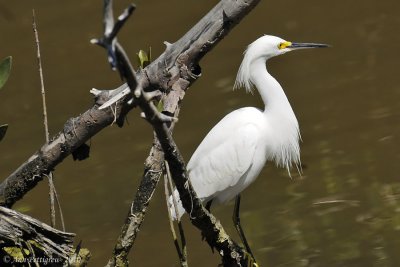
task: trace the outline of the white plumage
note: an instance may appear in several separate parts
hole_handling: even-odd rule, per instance
[[[285,53],[294,49],[327,46],[319,44],[310,44],[290,43],[278,37],[265,35],[250,44],[244,54],[244,58],[239,69],[236,80],[235,88],[243,87],[249,92],[255,87],[262,98],[266,108],[262,110],[251,107],[247,107],[236,110],[225,116],[207,135],[193,154],[187,166],[191,183],[199,198],[204,202],[211,200],[218,203],[226,202],[232,199],[251,184],[258,176],[267,161],[274,161],[277,166],[284,167],[289,170],[291,166],[300,164],[299,133],[299,126],[295,115],[281,86],[267,71],[266,62],[269,58]],[[178,214],[180,218],[185,212],[179,199],[179,193],[175,189],[174,194],[178,202]],[[171,195],[169,202],[169,208],[173,218],[177,219]]]

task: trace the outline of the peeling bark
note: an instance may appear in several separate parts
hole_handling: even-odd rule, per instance
[[[63,129],[49,141],[49,143],[44,145],[15,171],[0,184],[0,205],[10,207],[21,198],[29,191],[51,171],[69,155],[101,130],[112,123],[114,120],[114,116],[110,110],[97,110],[97,106],[104,101],[98,100],[97,104],[78,117],[69,119],[64,125]]]
[[[50,258],[58,259],[63,262],[67,260],[74,251],[73,248],[73,238],[76,234],[63,232],[53,228],[31,217],[3,207],[0,207],[0,248],[18,246],[22,249],[28,249],[30,246],[35,253]],[[0,250],[0,254],[4,254],[4,251]]]

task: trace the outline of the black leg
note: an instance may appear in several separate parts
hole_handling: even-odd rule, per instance
[[[236,196],[234,209],[233,218],[233,222],[240,237],[243,244],[244,244],[246,251],[250,254],[253,259],[253,260],[256,265],[256,261],[254,256],[247,241],[243,230],[241,226],[240,219],[239,211],[240,207],[240,194]]]
[[[206,208],[208,212],[212,212],[210,211],[213,199],[209,200],[206,204],[205,208]]]

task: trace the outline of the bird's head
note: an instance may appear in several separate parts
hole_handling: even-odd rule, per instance
[[[264,35],[249,45],[247,50],[246,50],[245,54],[249,56],[254,60],[258,58],[268,59],[269,58],[283,54],[287,52],[300,49],[315,48],[319,48],[328,47],[328,45],[324,44],[310,43],[306,43],[290,42],[283,39],[279,37],[268,35]]]
[[[290,42],[283,39],[279,37],[268,35],[264,35],[256,40],[248,46],[244,54],[244,58],[240,67],[235,85],[235,88],[242,87],[242,86],[246,88],[246,90],[250,91],[252,86],[250,76],[250,70],[251,64],[257,61],[262,61],[263,63],[270,58],[276,56],[281,55],[290,51],[301,49],[314,48],[318,48],[329,47],[325,44],[309,43],[304,43]]]

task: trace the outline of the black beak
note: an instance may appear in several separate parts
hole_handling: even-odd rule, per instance
[[[315,48],[321,48],[330,47],[330,46],[326,44],[310,43],[297,43],[293,42],[290,46],[287,46],[287,48],[298,49]]]

